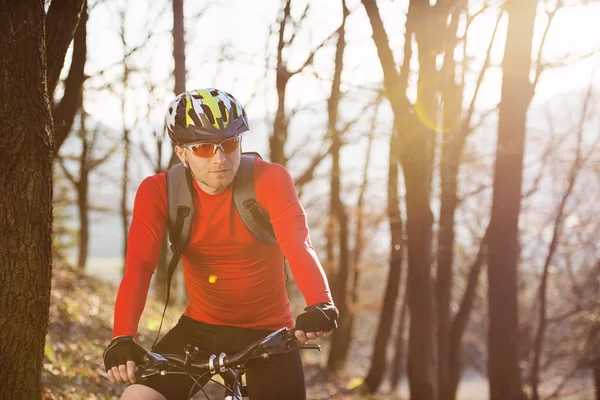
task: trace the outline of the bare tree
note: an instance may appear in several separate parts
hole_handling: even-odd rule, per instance
[[[76,190],[77,198],[77,204],[80,224],[79,231],[79,246],[77,266],[80,270],[85,270],[88,255],[89,241],[89,213],[91,206],[89,200],[90,174],[98,167],[106,162],[114,153],[118,147],[114,145],[101,155],[96,155],[97,151],[98,139],[100,135],[97,130],[89,131],[86,127],[86,113],[82,106],[80,109],[80,127],[78,131],[78,136],[81,141],[81,153],[78,155],[60,155],[57,160],[64,174]],[[65,162],[66,160],[76,162],[77,166],[78,176],[70,171]]]
[[[366,391],[373,393],[377,391],[385,373],[387,346],[394,318],[395,307],[402,277],[402,269],[404,249],[405,244],[403,238],[403,222],[400,207],[398,191],[399,167],[398,138],[394,130],[390,138],[390,149],[388,165],[388,199],[387,206],[390,229],[390,265],[379,323],[374,342],[370,368],[364,382]]]
[[[391,379],[391,391],[393,392],[397,391],[401,381],[403,371],[405,354],[405,324],[406,326],[408,308],[406,299],[408,291],[406,289],[406,285],[404,285],[404,294],[402,300],[400,311],[400,315],[398,319],[398,325],[395,350],[392,366]]]
[[[172,32],[173,42],[174,72],[174,76],[175,80],[174,85],[174,92],[176,96],[186,91],[186,66],[185,47],[186,45],[185,40],[184,11],[183,13],[184,0],[172,0],[173,20],[173,28]],[[175,152],[172,152],[169,167],[171,167],[180,162],[180,161]],[[166,264],[165,264],[163,269],[166,268]],[[162,248],[166,247],[164,244]]]
[[[345,0],[342,0],[342,23],[338,31],[338,39],[336,49],[334,73],[331,88],[331,93],[328,103],[328,135],[332,139],[331,202],[330,221],[338,225],[339,261],[337,273],[332,286],[332,296],[339,311],[338,329],[333,332],[328,362],[328,369],[338,373],[342,371],[346,361],[351,340],[351,327],[347,300],[348,294],[347,292],[350,268],[348,237],[348,217],[344,203],[341,198],[341,186],[340,153],[343,144],[340,132],[337,127],[339,112],[339,103],[342,95],[340,90],[344,51],[346,46],[345,31],[346,20],[349,13]],[[330,237],[330,242],[335,241]]]
[[[290,24],[294,29],[298,29],[299,26],[306,17],[309,9],[309,5],[307,5],[299,21],[293,21],[291,15],[291,0],[282,0],[283,8],[280,16],[278,20],[279,29],[277,51],[276,76],[276,88],[278,100],[278,104],[273,125],[273,132],[270,138],[270,161],[286,166],[287,160],[284,149],[288,135],[288,117],[286,114],[286,91],[289,80],[294,76],[305,70],[305,68],[312,64],[316,52],[321,48],[334,36],[337,31],[333,33],[320,44],[303,60],[305,60],[298,69],[290,70],[286,59],[284,59],[284,51],[292,46],[297,34],[293,32],[289,39],[286,39],[286,30]]]
[[[455,228],[455,214],[459,202],[457,194],[461,159],[467,139],[474,130],[472,122],[476,102],[483,79],[490,64],[491,51],[503,12],[499,12],[482,67],[477,77],[473,96],[463,119],[461,116],[464,86],[464,76],[467,68],[464,56],[462,68],[462,75],[457,84],[454,51],[458,44],[457,40],[445,40],[444,62],[441,69],[444,84],[441,92],[443,101],[443,121],[440,169],[441,182],[439,222],[436,263],[437,267],[436,281],[438,362],[438,382],[440,399],[455,399],[461,372],[461,360],[462,338],[471,311],[483,260],[482,255],[484,243],[482,243],[478,256],[469,273],[467,289],[461,302],[461,306],[456,315],[452,315],[450,307],[452,298],[452,285],[454,280]],[[461,7],[454,7],[449,26],[452,37],[456,37],[459,19],[464,11]],[[465,38],[466,43],[469,27],[474,18],[468,17]]]
[[[497,151],[495,167],[491,218],[487,242],[489,331],[488,354],[488,372],[490,387],[490,399],[525,399],[522,387],[518,358],[517,261],[519,256],[518,231],[518,222],[520,211],[522,174],[525,137],[526,113],[533,95],[533,90],[529,75],[532,63],[531,59],[533,28],[537,4],[537,0],[527,0],[517,3],[509,2],[505,5],[509,18],[503,65],[503,78],[499,116]]]
[[[431,280],[432,244],[432,231],[433,217],[430,206],[430,191],[433,162],[434,136],[430,126],[436,114],[435,93],[435,58],[438,52],[437,29],[447,6],[442,3],[431,7],[428,1],[411,0],[407,17],[405,47],[411,42],[413,33],[418,47],[419,63],[416,104],[412,105],[407,97],[408,76],[398,75],[386,33],[375,0],[363,0],[373,31],[373,37],[384,74],[384,86],[387,97],[391,104],[395,122],[395,132],[398,136],[399,157],[403,170],[406,192],[408,252],[408,301],[411,318],[408,355],[408,372],[411,397],[417,399],[437,399],[436,370],[435,322],[434,317],[433,290]],[[404,59],[403,63],[408,63],[410,59]]]
[[[120,211],[122,227],[123,241],[123,264],[122,268],[123,274],[125,269],[125,262],[127,250],[127,240],[129,228],[129,218],[130,212],[128,206],[129,173],[130,145],[130,137],[129,139],[130,130],[127,119],[126,100],[127,91],[129,86],[129,81],[132,70],[129,64],[129,59],[128,44],[126,38],[126,30],[125,26],[126,18],[126,9],[119,10],[121,24],[120,27],[120,37],[123,48],[122,68],[123,68],[121,79],[122,87],[122,92],[120,98],[121,107],[122,127],[123,174],[121,185],[121,192]]]

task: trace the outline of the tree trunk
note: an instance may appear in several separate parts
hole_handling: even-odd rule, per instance
[[[532,364],[530,382],[532,393],[531,400],[540,400],[539,388],[541,371],[542,367],[541,362],[543,353],[545,333],[548,325],[547,306],[547,296],[548,284],[550,277],[550,268],[553,257],[559,245],[564,223],[565,215],[568,214],[566,207],[575,185],[582,162],[582,157],[581,152],[582,146],[583,126],[588,103],[587,100],[582,115],[582,119],[577,139],[577,148],[575,158],[568,177],[567,186],[557,209],[552,238],[548,248],[548,253],[543,268],[542,277],[538,291],[539,297],[539,305],[538,328],[535,336],[533,360]]]
[[[396,392],[401,383],[403,369],[403,365],[405,353],[405,338],[404,334],[405,330],[405,325],[407,318],[407,291],[405,287],[404,297],[403,295],[398,324],[395,352],[392,365],[391,382],[391,392]]]
[[[440,170],[441,182],[441,200],[438,225],[436,289],[437,311],[438,375],[439,400],[453,400],[450,388],[450,376],[452,372],[449,364],[450,354],[450,332],[452,293],[455,234],[455,225],[454,220],[457,203],[458,175],[460,164],[460,157],[464,147],[466,136],[459,131],[462,106],[462,85],[456,83],[456,63],[454,59],[454,53],[458,42],[456,38],[459,19],[463,11],[462,7],[456,9],[453,13],[445,49],[444,62],[441,72],[443,79],[443,116]]]
[[[173,0],[173,27],[172,34],[173,38],[174,76],[175,81],[174,92],[176,96],[186,91],[186,77],[185,36],[183,0]],[[173,152],[169,163],[169,168],[170,168],[180,162],[180,161],[175,152]]]
[[[285,45],[284,33],[288,18],[290,18],[291,6],[291,0],[284,0],[285,4],[282,17],[279,23],[279,35],[277,53],[276,88],[278,99],[278,104],[273,125],[273,133],[270,139],[270,161],[286,166],[287,161],[285,154],[284,147],[287,140],[288,128],[287,118],[285,114],[285,100],[287,84],[291,76],[283,61],[283,52]]]
[[[52,157],[54,141],[49,96],[46,80],[46,56],[44,2],[29,0],[18,1],[0,0],[4,23],[0,25],[0,118],[2,124],[0,139],[0,186],[3,192],[0,198],[0,283],[0,358],[4,366],[0,370],[0,399],[38,399],[42,397],[41,375],[45,338],[47,332],[51,282],[52,248]]]
[[[174,62],[175,94],[177,95],[186,91],[186,68],[185,45],[184,11],[183,8],[183,0],[173,0],[173,41],[174,45],[173,50]]]
[[[130,146],[130,132],[128,125],[126,107],[126,102],[129,80],[131,71],[128,64],[127,45],[125,34],[125,12],[123,11],[121,18],[121,38],[123,46],[123,56],[122,63],[123,69],[122,80],[121,109],[123,136],[122,135],[123,145],[123,172],[121,186],[121,197],[120,206],[123,241],[123,262],[122,271],[124,275],[126,261],[129,226],[128,192],[129,184],[129,172]]]
[[[81,98],[85,76],[84,71],[87,55],[87,22],[88,18],[87,7],[87,1],[84,1],[85,4],[81,13],[81,19],[77,28],[73,42],[73,53],[69,73],[64,82],[64,93],[60,103],[53,108],[53,117],[55,129],[55,142],[54,157],[58,154],[61,146],[64,142],[71,130],[75,115],[81,105]]]
[[[596,400],[600,400],[600,361],[597,361],[593,364],[592,369],[593,377],[594,379],[595,397]]]
[[[80,223],[80,235],[78,265],[78,269],[85,270],[88,253],[89,241],[89,218],[88,211],[89,205],[88,200],[89,178],[89,173],[87,163],[90,156],[88,148],[87,131],[86,133],[84,121],[85,117],[85,113],[82,108],[81,117],[81,125],[82,147],[80,170],[80,178],[77,185],[78,199],[78,204]]]
[[[462,340],[475,299],[481,270],[486,259],[486,249],[487,231],[480,246],[476,259],[471,267],[467,281],[467,286],[464,293],[460,307],[450,325],[449,333],[448,352],[448,370],[447,383],[444,387],[445,392],[439,394],[446,399],[455,400],[461,375],[462,367]]]
[[[377,121],[377,107],[374,113],[371,131],[369,135],[367,148],[365,154],[365,163],[363,171],[363,176],[362,183],[356,207],[356,215],[355,245],[352,254],[352,260],[351,262],[353,271],[352,285],[350,289],[351,293],[351,306],[349,328],[352,333],[356,319],[356,314],[359,303],[360,293],[360,274],[361,272],[360,263],[364,246],[364,239],[365,235],[363,231],[364,219],[364,200],[368,184],[368,173],[371,162],[371,153],[374,134]]]
[[[338,33],[338,40],[336,49],[334,75],[332,82],[331,93],[328,103],[328,131],[332,141],[331,212],[339,227],[339,266],[332,292],[333,298],[340,315],[338,321],[338,328],[333,331],[328,363],[328,369],[336,374],[343,371],[346,361],[351,341],[351,318],[350,313],[354,311],[349,309],[347,300],[350,269],[349,260],[348,237],[348,219],[344,203],[341,198],[341,186],[340,153],[342,146],[341,133],[336,126],[338,119],[341,94],[340,86],[343,67],[343,59],[345,47],[345,23],[348,13],[345,0],[342,0],[343,20]]]
[[[383,304],[377,331],[375,338],[371,360],[371,365],[364,382],[366,390],[370,393],[376,393],[385,375],[387,346],[395,314],[395,309],[401,280],[404,245],[403,236],[403,223],[399,205],[398,188],[398,139],[393,131],[391,136],[390,145],[390,153],[388,167],[388,211],[391,241],[390,246],[390,263]]]
[[[408,254],[408,302],[411,318],[408,352],[408,371],[411,399],[420,399],[435,400],[437,396],[437,344],[435,337],[434,295],[431,277],[433,215],[430,206],[430,194],[433,164],[432,148],[434,135],[432,122],[435,126],[435,88],[432,84],[435,75],[434,28],[429,21],[434,17],[429,1],[411,0],[409,8],[408,17],[415,28],[415,36],[418,47],[419,61],[419,76],[417,84],[417,98],[415,106],[419,119],[407,125],[401,135],[400,154],[406,187]]]
[[[518,231],[518,221],[520,210],[522,174],[527,110],[533,94],[533,90],[529,78],[531,59],[533,28],[537,4],[537,0],[524,0],[520,2],[507,2],[506,7],[509,17],[503,67],[503,80],[499,113],[498,138],[493,187],[493,196],[488,246],[488,299],[489,317],[488,370],[491,400],[508,399],[524,399],[518,360],[518,334],[517,265],[519,254]]]
[[[129,214],[127,204],[128,199],[129,163],[130,152],[129,131],[124,125],[123,136],[123,173],[121,189],[121,200],[120,205],[123,240],[123,266],[122,271],[125,272],[125,263],[127,251],[127,246],[129,226]],[[124,98],[123,103],[122,112],[125,113]],[[123,118],[123,122],[125,123],[125,118]]]
[[[429,1],[411,1],[407,18],[407,33],[406,44],[412,43],[411,32],[415,32],[419,49],[419,75],[417,95],[417,102],[414,107],[415,115],[406,95],[409,59],[405,57],[402,73],[397,73],[389,43],[375,0],[362,0],[373,30],[373,38],[383,70],[385,92],[394,113],[395,129],[400,141],[400,158],[403,169],[406,187],[408,254],[408,301],[411,318],[408,355],[408,370],[411,398],[433,400],[437,399],[436,358],[437,350],[435,334],[433,291],[431,279],[431,254],[433,217],[429,203],[433,156],[433,136],[430,128],[435,114],[435,91],[432,85],[435,69],[435,43],[429,30],[435,27],[428,24],[429,19],[438,20],[429,15]],[[405,45],[405,54],[410,54],[410,46]]]

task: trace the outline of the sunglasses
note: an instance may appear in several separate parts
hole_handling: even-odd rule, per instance
[[[195,156],[203,158],[209,158],[216,154],[217,149],[221,149],[223,153],[227,154],[231,153],[235,151],[239,148],[241,140],[241,136],[233,136],[235,137],[228,138],[218,143],[206,143],[188,144],[184,144],[183,147],[189,149]]]

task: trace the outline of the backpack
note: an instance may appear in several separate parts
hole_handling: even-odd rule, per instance
[[[193,178],[182,162],[169,169],[167,174],[168,220],[169,238],[173,254],[168,267],[167,284],[167,293],[165,307],[156,339],[152,347],[153,349],[159,336],[170,295],[170,287],[173,274],[189,239],[195,209],[193,201]],[[263,158],[256,152],[243,152],[241,158],[239,169],[233,182],[233,198],[236,209],[246,228],[258,239],[268,244],[277,243],[268,215],[257,202],[254,190],[253,168],[255,160]],[[286,269],[286,282],[288,277]]]

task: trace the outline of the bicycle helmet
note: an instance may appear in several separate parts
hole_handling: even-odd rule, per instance
[[[233,136],[249,130],[247,115],[239,101],[229,93],[213,88],[206,88],[187,91],[174,98],[169,105],[166,116],[166,128],[169,136],[174,143],[179,144],[201,140]]]

